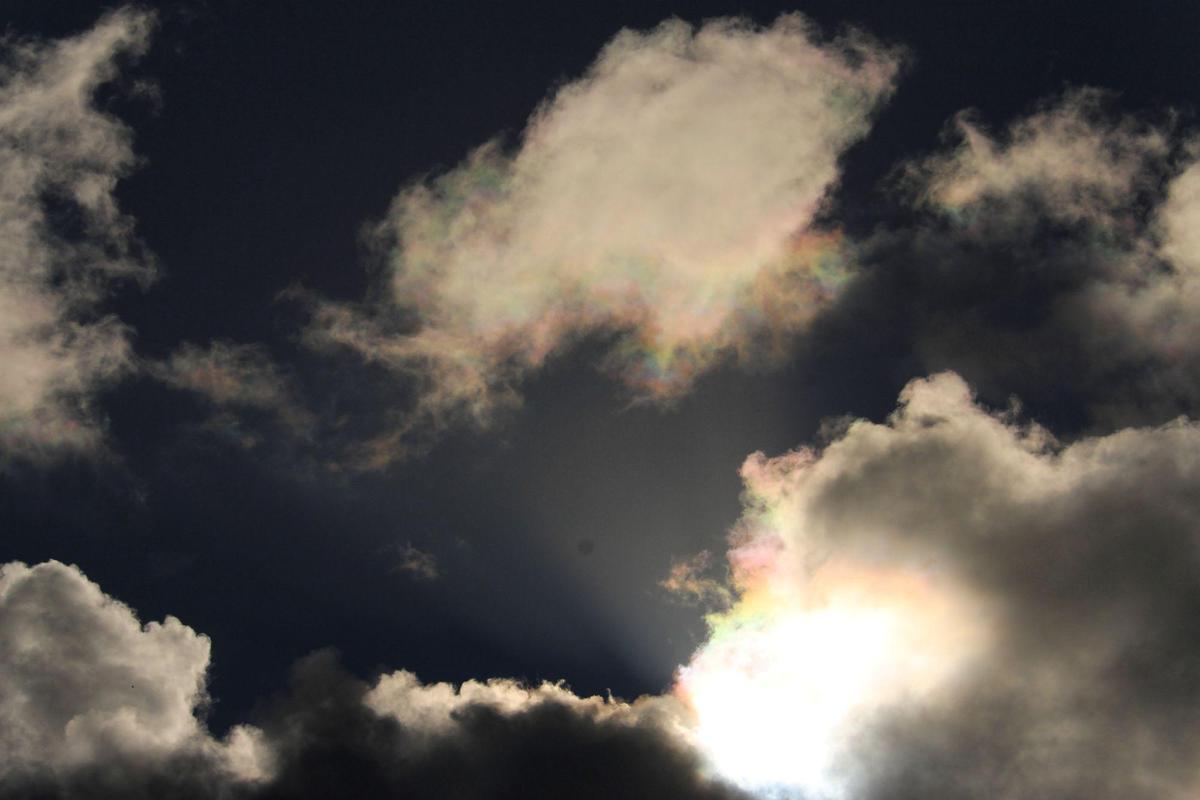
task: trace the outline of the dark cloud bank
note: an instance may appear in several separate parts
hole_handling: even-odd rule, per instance
[[[439,797],[478,798],[558,797],[735,798],[741,793],[702,776],[699,759],[671,733],[673,706],[579,698],[553,684],[529,689],[510,681],[423,685],[405,671],[382,676],[371,685],[348,674],[331,651],[314,654],[295,665],[289,687],[264,704],[253,726],[236,726],[221,740],[213,739],[199,719],[207,700],[203,686],[210,642],[175,619],[141,625],[129,608],[109,597],[74,567],[49,562],[30,568],[14,562],[0,573],[0,735],[6,754],[0,765],[0,796],[18,798],[192,797],[196,798]]]

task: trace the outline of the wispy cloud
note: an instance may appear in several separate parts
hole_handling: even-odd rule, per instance
[[[2,42],[4,61],[0,73],[0,285],[0,457],[46,458],[67,449],[91,449],[101,441],[101,427],[91,403],[94,390],[132,368],[127,329],[118,319],[103,312],[103,301],[115,280],[148,281],[155,274],[133,237],[131,220],[120,212],[113,195],[114,184],[134,165],[129,132],[121,122],[95,108],[92,97],[98,86],[116,77],[116,57],[144,50],[154,18],[143,12],[121,10],[109,14],[87,33],[51,44],[9,38]]]
[[[393,566],[393,571],[408,574],[418,579],[429,581],[438,579],[442,574],[442,568],[434,554],[420,549],[410,543],[406,543],[396,549],[397,559]]]
[[[213,415],[206,423],[208,428],[221,432],[250,447],[259,443],[264,434],[248,432],[244,418],[249,411],[271,415],[275,424],[269,428],[270,434],[285,442],[292,440],[308,441],[317,434],[318,418],[300,403],[298,390],[289,375],[274,361],[263,347],[218,340],[203,348],[188,342],[180,346],[164,361],[143,363],[144,370],[168,386],[193,393],[203,398],[212,406]]]
[[[733,594],[727,585],[727,581],[715,578],[708,574],[712,565],[712,555],[707,549],[690,558],[673,561],[667,576],[659,585],[672,595],[682,601],[708,607],[727,608],[732,601]]]

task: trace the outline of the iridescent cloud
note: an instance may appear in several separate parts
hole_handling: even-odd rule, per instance
[[[496,141],[477,149],[456,170],[404,188],[373,232],[385,263],[372,302],[356,304],[317,303],[309,341],[327,346],[338,343],[414,377],[420,391],[416,416],[424,424],[465,416],[482,422],[497,405],[516,400],[519,381],[583,337],[598,335],[612,342],[605,364],[640,398],[668,400],[723,357],[749,362],[771,357],[835,295],[847,276],[849,249],[838,229],[816,222],[838,172],[838,158],[867,132],[872,114],[892,89],[898,55],[859,33],[818,44],[804,18],[791,14],[762,29],[737,20],[716,20],[696,29],[675,20],[648,32],[624,31],[608,44],[583,77],[558,89],[532,116],[517,148],[511,153]]]

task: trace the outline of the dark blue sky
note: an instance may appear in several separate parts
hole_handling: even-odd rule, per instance
[[[449,432],[426,455],[365,476],[293,470],[295,456],[284,446],[251,452],[195,432],[206,413],[195,399],[145,379],[126,380],[101,399],[120,464],[101,466],[82,460],[0,475],[0,560],[71,562],[147,620],[173,614],[213,639],[211,721],[221,731],[282,684],[288,665],[317,647],[337,647],[354,673],[405,667],[432,681],[496,675],[567,680],[581,694],[610,689],[623,696],[661,691],[704,634],[700,611],[672,600],[657,586],[674,560],[721,544],[740,511],[738,466],[751,451],[777,453],[814,438],[822,418],[844,414],[883,418],[906,380],[926,372],[905,339],[905,325],[868,304],[863,328],[837,316],[802,343],[787,366],[756,372],[719,368],[672,408],[630,406],[618,387],[593,367],[596,342],[585,343],[526,384],[524,407],[487,432]],[[318,412],[378,415],[404,400],[381,395],[369,370],[346,374],[307,359],[297,340],[297,311],[278,294],[296,284],[333,298],[359,299],[368,285],[360,226],[381,216],[402,184],[454,165],[475,146],[501,133],[515,141],[530,113],[553,88],[579,75],[618,29],[651,27],[664,19],[743,15],[767,24],[783,11],[801,10],[830,33],[854,24],[909,53],[898,89],[865,140],[848,152],[834,207],[850,233],[866,233],[905,214],[885,187],[899,162],[936,149],[949,119],[967,107],[995,127],[1072,85],[1114,89],[1117,108],[1160,115],[1170,106],[1190,125],[1198,96],[1200,8],[1196,3],[954,2],[671,3],[575,2],[165,3],[149,54],[126,70],[120,88],[141,80],[157,87],[152,97],[109,87],[99,102],[131,125],[141,165],[117,192],[163,272],[154,287],[123,290],[111,306],[136,331],[135,348],[145,358],[163,358],[182,343],[220,339],[261,343],[293,371]],[[0,24],[12,33],[56,37],[87,29],[107,3],[0,2]],[[998,384],[992,402],[1020,391],[1031,413],[1067,432],[1084,424],[1070,380],[1045,374],[1028,379],[1043,390]],[[394,568],[405,544],[436,555],[442,577],[424,582]]]

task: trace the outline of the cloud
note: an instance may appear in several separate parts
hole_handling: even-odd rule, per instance
[[[331,652],[319,652],[297,663],[290,688],[265,706],[257,725],[236,725],[223,740],[214,739],[197,716],[206,703],[205,678],[211,642],[176,619],[141,624],[131,609],[105,594],[76,568],[51,561],[31,567],[14,561],[0,569],[0,797],[104,797],[289,798],[405,796],[415,798],[593,797],[642,796],[734,800],[744,795],[709,776],[684,734],[688,713],[673,697],[647,697],[630,704],[613,698],[579,697],[561,684],[524,685],[511,679],[424,684],[406,670],[385,674],[368,684],[345,673]]]
[[[896,410],[883,424],[857,420],[823,450],[803,449],[772,458],[756,453],[743,465],[747,510],[732,535],[729,559],[738,599],[732,610],[710,616],[711,637],[681,674],[679,692],[699,714],[699,739],[726,772],[751,785],[783,783],[823,796],[1003,798],[1181,798],[1194,796],[1200,781],[1200,749],[1191,733],[1200,720],[1195,684],[1200,665],[1194,620],[1200,608],[1200,571],[1196,570],[1200,424],[1182,421],[1061,444],[1043,428],[979,407],[961,377],[945,372],[907,385]]]
[[[870,335],[869,347],[887,340],[903,343],[917,373],[955,369],[992,399],[1014,394],[1060,417],[1083,415],[1083,427],[1098,431],[1162,421],[1200,409],[1200,354],[1195,324],[1200,298],[1192,220],[1197,216],[1197,166],[1170,122],[1157,124],[1113,110],[1114,99],[1096,90],[1076,90],[1047,103],[999,133],[989,133],[968,114],[958,116],[953,131],[954,145],[929,157],[904,165],[899,173],[899,195],[912,211],[898,224],[880,228],[858,251],[865,269],[843,295],[827,337],[835,349]]]
[[[289,689],[220,741],[201,723],[210,642],[174,618],[146,624],[71,566],[6,564],[0,579],[0,797],[148,796],[279,798],[455,795],[466,798],[561,796],[745,797],[725,779],[764,794],[801,791],[805,797],[1170,798],[1193,796],[1200,779],[1193,731],[1200,718],[1194,687],[1200,661],[1194,630],[1200,595],[1196,566],[1200,425],[1185,421],[1061,443],[1046,428],[979,406],[961,377],[946,372],[907,385],[897,410],[884,422],[842,421],[824,448],[749,457],[742,468],[746,509],[729,540],[730,608],[708,615],[711,634],[667,694],[633,701],[578,696],[561,684],[526,685],[510,679],[427,684],[403,669],[366,682],[349,675],[325,652],[299,662]]]
[[[134,164],[129,131],[121,122],[93,106],[94,90],[115,77],[119,55],[140,53],[146,46],[154,17],[125,8],[108,14],[89,32],[53,43],[4,39],[0,78],[0,364],[0,454],[40,459],[70,449],[94,449],[101,440],[101,427],[90,401],[95,390],[132,368],[127,329],[118,319],[102,312],[103,301],[116,280],[148,280],[154,275],[132,234],[132,221],[121,213],[113,195],[114,185]]]
[[[131,774],[158,781],[173,769],[208,772],[229,781],[254,778],[261,773],[263,755],[254,729],[236,727],[223,743],[210,738],[195,714],[206,703],[205,675],[209,660],[210,641],[172,617],[142,625],[131,609],[103,593],[76,568],[52,561],[30,567],[17,561],[0,567],[0,753],[0,794],[18,793],[22,787],[66,787],[84,778],[100,787],[112,781],[123,786]]]
[[[280,407],[286,404],[288,395],[285,379],[261,347],[242,345],[225,341],[214,341],[206,350],[193,344],[186,343],[173,352],[167,361],[151,368],[170,386],[199,393],[218,406],[244,406],[266,408]]]
[[[724,608],[730,604],[732,596],[724,581],[706,576],[710,569],[712,560],[711,552],[705,550],[688,559],[674,561],[666,577],[658,584],[669,593],[683,602],[707,607]]]
[[[1171,149],[1169,132],[1128,117],[1114,117],[1105,111],[1106,94],[1094,89],[1077,89],[1010,124],[1000,137],[991,136],[969,111],[958,114],[952,130],[959,143],[950,150],[905,166],[905,178],[924,200],[951,213],[986,213],[979,206],[991,200],[1005,206],[1017,199],[1038,206],[1039,213],[1064,219],[1114,221],[1123,213],[1128,214],[1140,193],[1152,188],[1161,176],[1161,163]]]
[[[698,757],[665,727],[670,719],[657,699],[633,705],[597,698],[580,699],[563,688],[550,685],[529,689],[510,681],[469,682],[458,688],[445,684],[421,685],[411,674],[402,672],[382,677],[374,689],[345,675],[328,654],[319,654],[298,664],[291,693],[274,709],[263,726],[276,746],[281,767],[262,797],[348,797],[475,798],[573,797],[590,798],[635,797],[736,799],[746,796],[704,776]]]
[[[145,362],[143,369],[168,386],[200,395],[210,403],[215,413],[207,424],[208,429],[222,432],[250,448],[261,443],[261,436],[251,432],[248,423],[255,412],[268,414],[275,424],[274,434],[283,441],[312,439],[317,429],[317,418],[299,403],[293,381],[272,359],[263,347],[216,340],[205,349],[190,343],[179,346],[164,362]]]
[[[739,20],[714,20],[697,29],[676,20],[648,32],[623,31],[606,46],[582,78],[561,87],[534,112],[516,149],[510,152],[497,140],[478,148],[456,169],[404,189],[371,233],[384,263],[371,300],[362,304],[316,303],[309,341],[324,346],[343,345],[414,379],[419,397],[408,427],[442,424],[463,417],[483,422],[497,406],[516,401],[519,381],[586,336],[611,341],[606,364],[640,398],[665,399],[677,395],[720,358],[750,361],[766,357],[821,309],[845,279],[847,254],[839,230],[818,224],[817,217],[838,177],[838,158],[867,132],[872,114],[891,91],[898,54],[857,33],[820,44],[804,18],[788,14],[762,30]]]
[[[443,574],[436,556],[432,553],[419,549],[409,542],[397,547],[396,551],[397,559],[392,571],[407,573],[421,580],[435,580]]]

